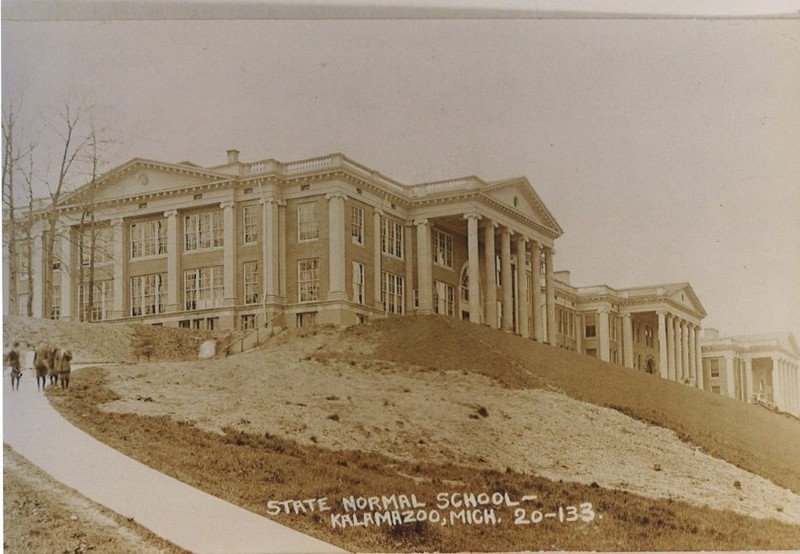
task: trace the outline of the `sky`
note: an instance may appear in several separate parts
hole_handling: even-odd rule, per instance
[[[525,175],[565,231],[556,242],[555,270],[570,270],[572,285],[606,284],[614,288],[688,281],[708,313],[703,325],[731,335],[791,331],[800,340],[800,19],[636,19],[546,17],[527,19],[380,19],[252,20],[4,21],[2,25],[2,83],[4,108],[14,99],[25,130],[35,137],[42,167],[55,157],[51,125],[63,102],[92,104],[92,117],[118,139],[104,154],[109,167],[137,157],[173,162],[188,160],[207,166],[225,163],[227,149],[239,149],[243,162],[269,158],[287,161],[339,152],[406,184],[475,175],[489,181]]]

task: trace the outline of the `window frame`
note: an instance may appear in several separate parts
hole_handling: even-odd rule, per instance
[[[168,245],[166,223],[165,219],[153,219],[149,220],[132,222],[129,226],[129,259],[134,260],[160,257],[168,255]],[[150,253],[148,253],[148,246],[150,246]],[[103,243],[108,245],[108,240]]]
[[[216,209],[185,215],[183,220],[184,226],[183,232],[184,238],[184,252],[197,252],[213,250],[224,247],[224,215],[222,209]]]
[[[256,204],[249,204],[242,206],[242,245],[252,245],[258,243],[259,217],[258,209],[260,206]]]
[[[381,227],[381,249],[382,253],[398,259],[404,259],[404,228],[402,223],[390,218],[384,218]]]
[[[363,247],[365,243],[365,212],[363,208],[352,203],[351,208],[351,239],[353,243]]]
[[[298,243],[302,243],[311,242],[319,240],[320,232],[320,228],[319,201],[306,202],[298,203],[296,207],[297,223],[297,239]],[[303,213],[305,209],[310,209],[313,208],[313,213],[307,214]]]
[[[452,234],[434,228],[433,239],[433,260],[436,265],[449,269],[453,269],[453,249],[454,243]]]
[[[153,315],[159,315],[166,312],[167,282],[167,274],[163,272],[130,277],[130,307],[129,312],[131,317],[139,317]],[[152,294],[147,293],[152,290]],[[136,313],[138,307],[139,313]]]
[[[297,261],[297,271],[298,303],[306,303],[319,301],[320,297],[320,269],[319,258],[305,258]],[[305,264],[309,264],[304,268]]]
[[[257,261],[247,261],[242,264],[243,294],[243,303],[246,305],[258,304],[260,300],[260,277]],[[248,288],[250,291],[248,295]]]

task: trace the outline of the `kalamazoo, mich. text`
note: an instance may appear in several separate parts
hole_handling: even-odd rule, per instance
[[[522,525],[590,523],[597,517],[591,502],[568,505],[543,501],[533,494],[523,495],[515,498],[507,492],[440,492],[432,499],[420,499],[414,494],[395,494],[368,496],[349,496],[334,500],[327,497],[267,501],[267,514],[273,516],[318,513],[327,518],[332,528],[392,526],[423,522],[438,525],[482,525],[495,526],[505,524]]]

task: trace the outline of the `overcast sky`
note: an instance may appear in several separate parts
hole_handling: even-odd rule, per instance
[[[41,153],[49,146],[44,123],[66,98],[96,103],[95,117],[122,139],[109,158],[115,164],[137,157],[212,165],[225,163],[227,149],[238,148],[244,161],[272,158],[290,160],[340,152],[406,184],[475,174],[487,180],[526,175],[565,231],[556,244],[556,270],[570,269],[573,285],[605,284],[615,287],[689,281],[709,314],[703,325],[731,334],[791,331],[800,339],[800,19],[691,20],[687,19],[545,19],[513,20],[371,20],[4,22],[2,27],[3,97],[21,99],[25,126],[39,129]]]

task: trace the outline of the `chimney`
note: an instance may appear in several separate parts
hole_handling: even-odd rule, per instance
[[[239,151],[234,149],[230,149],[232,150],[227,150],[228,164],[232,164],[239,163]]]

